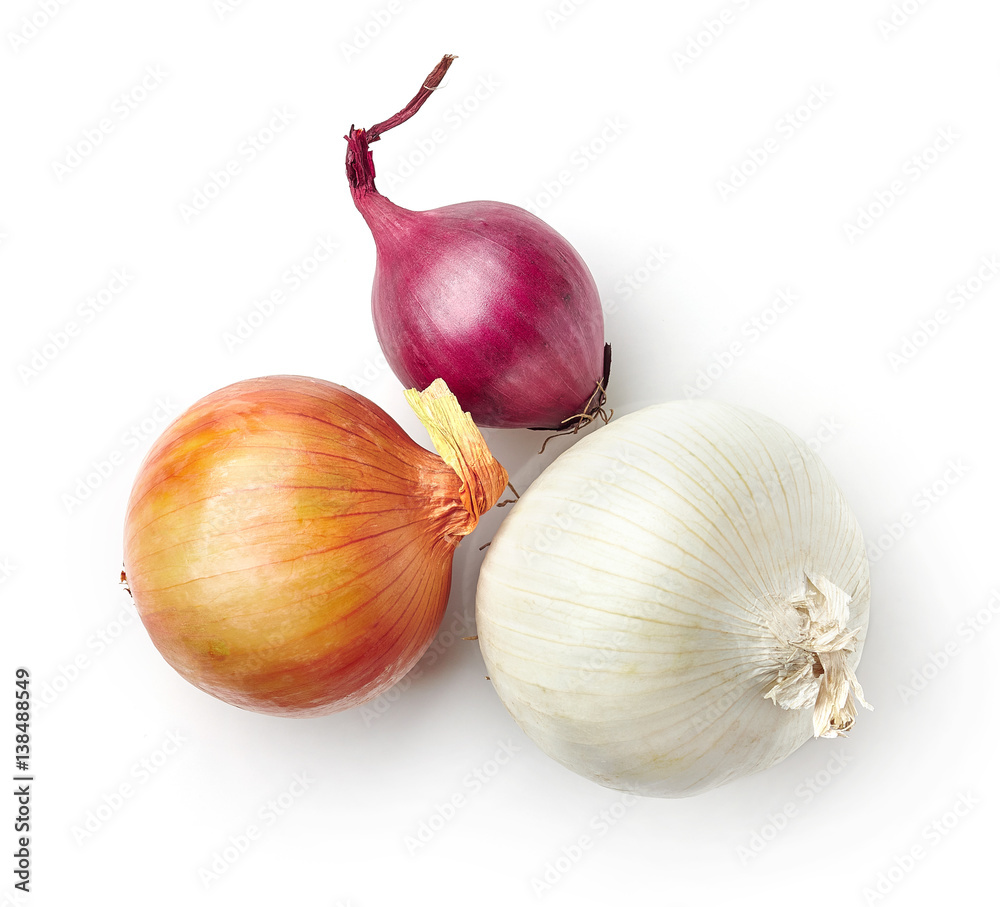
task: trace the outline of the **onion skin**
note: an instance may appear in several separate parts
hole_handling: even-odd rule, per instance
[[[853,695],[866,706],[855,675],[868,627],[870,590],[868,559],[860,527],[828,469],[808,446],[776,421],[744,409],[701,399],[653,406],[614,420],[563,452],[524,492],[495,535],[481,569],[477,592],[477,632],[489,679],[514,720],[541,749],[565,767],[604,786],[646,796],[681,797],[703,792],[776,764],[813,737],[841,735],[854,723]],[[837,591],[846,597],[842,626],[835,632],[826,625],[827,611],[836,611]],[[817,614],[816,626],[805,618],[806,602]]]
[[[124,539],[125,573],[141,619],[161,655],[190,683],[226,702],[252,711],[295,717],[324,714],[357,706],[389,688],[415,664],[436,633],[448,600],[452,558],[459,540],[474,527],[479,516],[462,502],[476,476],[464,481],[442,458],[420,447],[384,412],[362,396],[330,382],[295,376],[276,376],[239,382],[199,400],[164,431],[143,462],[128,502]],[[491,507],[507,481],[501,467],[483,497]]]
[[[610,366],[610,347],[604,343],[603,311],[597,286],[582,257],[565,238],[539,218],[516,206],[495,201],[474,201],[416,212],[397,206],[376,191],[370,143],[417,111],[440,81],[453,58],[447,56],[428,77],[421,92],[400,114],[366,130],[352,127],[348,135],[347,172],[353,200],[371,230],[378,257],[371,296],[375,330],[390,367],[406,387],[422,387],[441,376],[481,427],[566,429],[595,415],[604,401]]]

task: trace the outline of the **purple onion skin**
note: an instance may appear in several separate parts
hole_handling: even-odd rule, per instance
[[[604,381],[604,322],[598,290],[589,269],[571,244],[545,222],[519,207],[494,201],[473,201],[420,212],[403,209],[372,190],[354,196],[376,242],[377,260],[371,299],[375,330],[390,367],[404,385],[422,389],[441,376],[477,424],[484,427],[565,429],[567,421],[595,409],[595,393]]]

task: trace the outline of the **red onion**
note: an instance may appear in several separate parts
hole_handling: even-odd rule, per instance
[[[347,176],[355,204],[365,219],[376,243],[377,259],[372,295],[375,331],[392,370],[405,386],[423,388],[440,376],[479,426],[518,428],[565,429],[591,421],[603,405],[610,367],[610,346],[604,343],[603,313],[597,287],[586,264],[566,239],[537,217],[516,206],[493,201],[474,201],[423,211],[411,211],[396,205],[377,192],[370,144],[414,114],[438,86],[454,58],[446,55],[428,77],[419,92],[401,112],[369,129],[350,129],[346,158]]]

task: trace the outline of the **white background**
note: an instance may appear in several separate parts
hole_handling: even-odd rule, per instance
[[[2,682],[12,703],[16,665],[32,669],[32,896],[13,892],[13,798],[1,807],[0,903],[391,905],[405,903],[849,904],[972,901],[995,867],[998,614],[996,427],[998,280],[982,263],[1000,255],[997,6],[987,0],[803,3],[794,0],[471,4],[445,0],[329,4],[315,0],[141,4],[110,0],[63,4],[48,22],[40,0],[10,0],[0,15],[0,284],[3,302]],[[397,203],[419,209],[484,197],[535,207],[588,261],[606,302],[606,333],[615,350],[610,399],[618,414],[697,391],[766,412],[814,442],[853,503],[873,552],[871,626],[859,674],[871,703],[848,740],[812,740],[780,766],[693,799],[628,802],[552,763],[519,732],[491,689],[472,632],[479,552],[504,514],[494,510],[458,551],[452,596],[433,664],[373,708],[299,722],[241,712],[189,687],[156,653],[118,582],[124,505],[141,457],[168,419],[206,393],[240,378],[277,373],[313,375],[357,387],[427,445],[394,377],[381,363],[368,308],[375,249],[343,178],[344,132],[394,114],[445,51],[460,55],[444,86],[415,118],[374,146],[379,187]],[[228,349],[224,337],[324,239],[338,248],[246,341]],[[492,431],[487,439],[522,489],[570,439],[536,457],[537,433]],[[241,172],[195,217],[182,211],[232,159]],[[239,150],[279,109],[290,121],[253,160]],[[83,309],[123,269],[130,281],[100,312]],[[8,705],[0,765],[13,776],[13,705]],[[70,154],[105,117],[113,128],[79,161]],[[796,301],[780,314],[772,302],[782,289]],[[458,794],[461,806],[445,819],[440,808]]]

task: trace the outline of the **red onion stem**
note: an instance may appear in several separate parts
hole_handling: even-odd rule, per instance
[[[402,110],[383,121],[367,129],[357,129],[352,125],[349,135],[344,136],[348,143],[346,162],[348,180],[353,196],[363,195],[370,191],[375,191],[374,181],[375,173],[372,156],[368,146],[379,139],[381,134],[405,122],[419,110],[433,91],[437,89],[456,56],[446,54],[425,79],[420,90]]]

